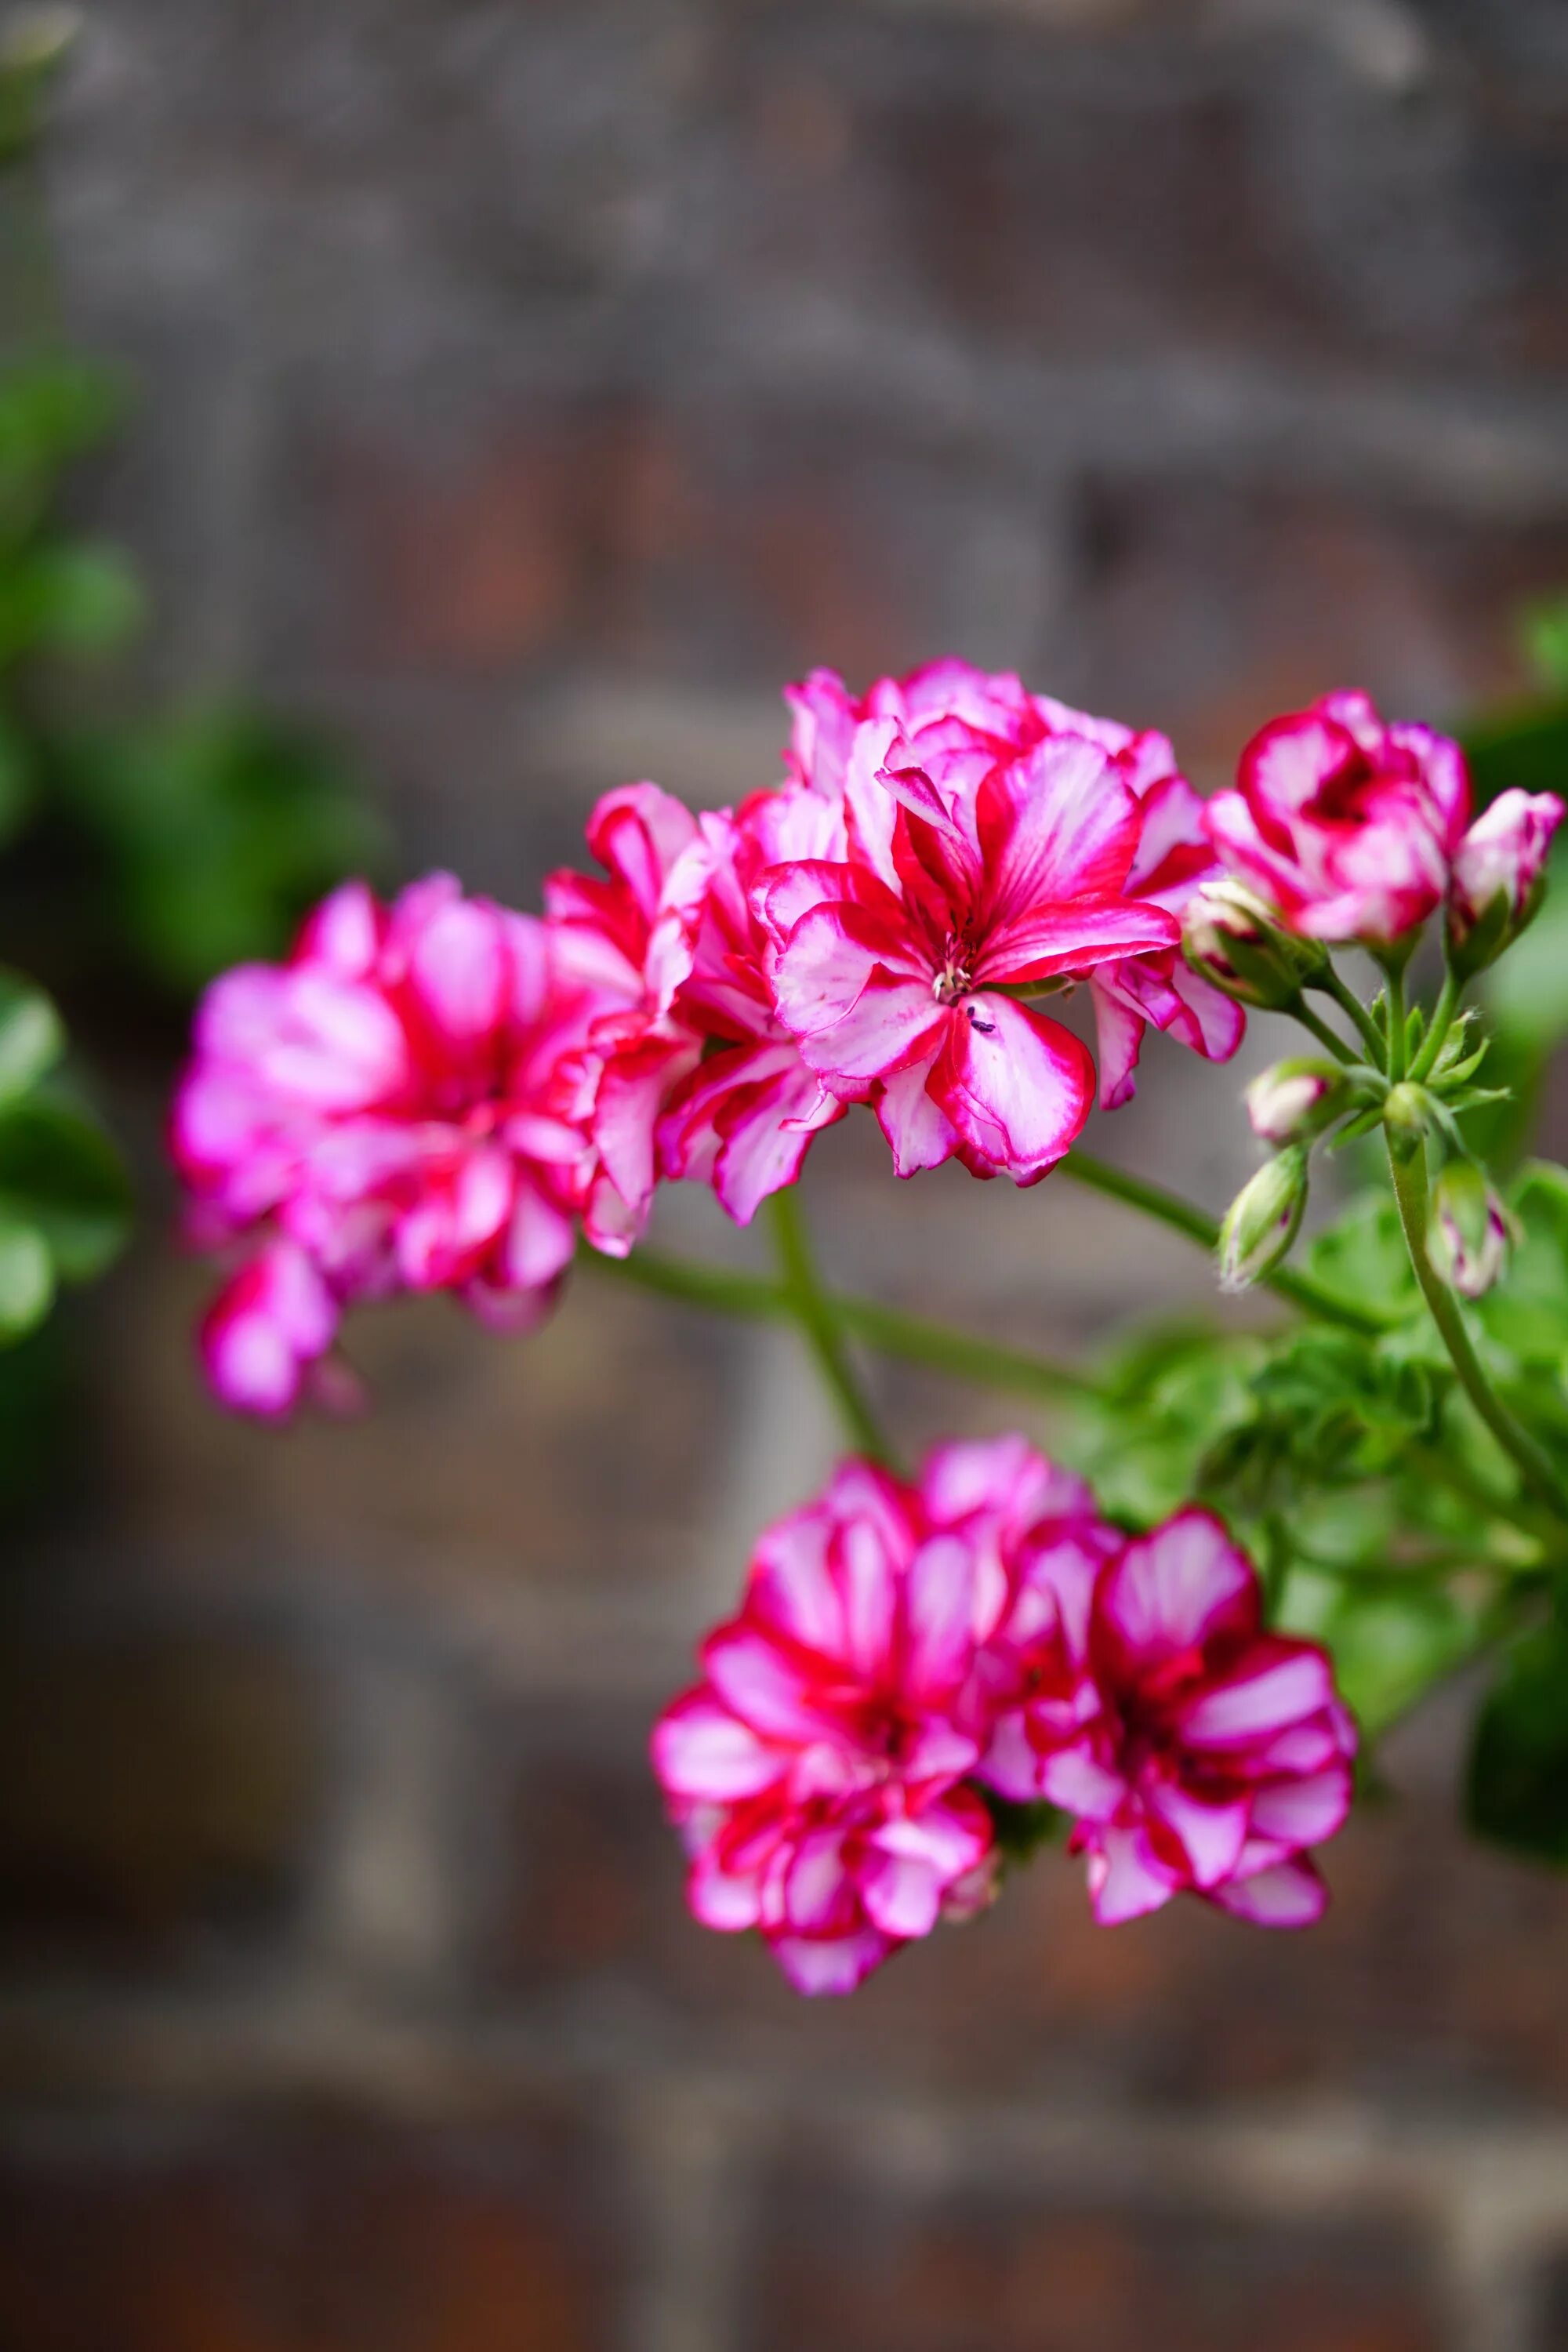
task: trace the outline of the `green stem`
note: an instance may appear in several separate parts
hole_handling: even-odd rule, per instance
[[[1382,1037],[1368,1011],[1331,964],[1321,984],[1352,1021],[1367,1047],[1373,1067],[1384,1067]]]
[[[857,1450],[872,1460],[891,1466],[892,1454],[850,1361],[828,1298],[819,1285],[808,1234],[795,1186],[774,1192],[769,1202],[783,1293],[788,1308],[837,1406],[846,1430]]]
[[[1289,1008],[1290,1016],[1302,1025],[1342,1064],[1352,1065],[1356,1057],[1351,1047],[1317,1015],[1301,997]],[[1381,1053],[1374,1066],[1381,1066]]]
[[[1451,968],[1446,971],[1440,992],[1433,1012],[1431,1026],[1409,1074],[1412,1083],[1425,1082],[1434,1066],[1450,1029],[1464,985]]]
[[[1391,1081],[1398,1084],[1405,1075],[1406,1048],[1404,985],[1404,964],[1391,960],[1384,967],[1386,974],[1385,1013],[1387,1035],[1387,1057],[1385,1066]]]
[[[1100,1385],[1088,1375],[1030,1351],[1004,1347],[929,1318],[913,1315],[860,1296],[829,1292],[822,1294],[837,1326],[887,1355],[924,1365],[1001,1391],[1047,1400],[1100,1394]],[[579,1264],[658,1294],[712,1311],[749,1319],[788,1321],[794,1310],[781,1285],[761,1276],[718,1268],[641,1248],[626,1260],[607,1257],[585,1245],[579,1252]]]
[[[1520,1471],[1527,1486],[1562,1522],[1568,1523],[1568,1498],[1545,1453],[1502,1403],[1478,1358],[1458,1302],[1432,1267],[1426,1248],[1427,1180],[1425,1145],[1418,1142],[1408,1157],[1401,1160],[1390,1139],[1388,1157],[1393,1185],[1412,1266],[1462,1388],[1479,1417]]]
[[[1085,1186],[1118,1200],[1182,1233],[1212,1254],[1218,1244],[1218,1223],[1205,1212],[1171,1192],[1075,1149],[1059,1165],[1059,1171]],[[1280,1266],[1262,1277],[1263,1283],[1309,1314],[1363,1333],[1377,1334],[1386,1328],[1381,1317],[1355,1307],[1306,1276]]]

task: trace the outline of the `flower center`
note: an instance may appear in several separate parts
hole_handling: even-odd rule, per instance
[[[966,944],[951,935],[944,945],[942,966],[932,976],[932,993],[937,1002],[943,1004],[952,1004],[970,991],[973,985],[972,971],[968,959],[971,951]]]

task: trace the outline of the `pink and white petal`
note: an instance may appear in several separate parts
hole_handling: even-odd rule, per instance
[[[1181,940],[1178,920],[1165,909],[1151,903],[1121,897],[1083,898],[1072,901],[1037,904],[989,926],[974,970],[975,982],[1017,984],[1065,974],[1082,975],[1104,964],[1174,949]]]
[[[584,827],[587,845],[596,860],[626,885],[646,921],[654,920],[667,874],[697,834],[697,820],[682,803],[648,782],[623,786],[600,797]]]
[[[1302,1857],[1270,1867],[1255,1874],[1207,1890],[1207,1899],[1237,1916],[1260,1927],[1300,1928],[1315,1924],[1321,1916],[1328,1901],[1327,1889],[1313,1865]]]
[[[1349,1764],[1342,1764],[1304,1779],[1274,1782],[1258,1789],[1251,1801],[1252,1833],[1278,1842],[1293,1849],[1321,1843],[1338,1833],[1351,1810],[1352,1784]]]
[[[357,980],[368,977],[375,967],[385,929],[385,912],[366,882],[355,879],[342,884],[314,908],[302,925],[291,961],[297,963],[310,961],[326,965],[342,979]]]
[[[1177,957],[1173,961],[1169,984],[1190,1013],[1194,1034],[1188,1034],[1184,1025],[1182,1030],[1182,1041],[1210,1061],[1227,1061],[1239,1047],[1246,1032],[1246,1011],[1240,1003],[1209,983]]]
[[[1142,1013],[1130,1008],[1115,992],[1110,978],[1090,982],[1099,1060],[1099,1103],[1105,1111],[1122,1107],[1136,1092],[1135,1075],[1146,1024]]]
[[[1314,1645],[1268,1637],[1253,1645],[1240,1664],[1221,1681],[1211,1682],[1179,1711],[1177,1719],[1185,1743],[1212,1751],[1247,1748],[1329,1706],[1333,1696],[1332,1673],[1326,1654]]]
[[[1139,803],[1103,748],[1079,735],[1047,737],[1020,758],[993,771],[980,789],[976,817],[987,883],[984,917],[988,926],[1016,920],[1044,904],[1121,893],[1137,848],[1142,822]]]
[[[803,1662],[788,1656],[764,1630],[742,1619],[717,1629],[703,1642],[700,1655],[710,1684],[721,1703],[765,1739],[807,1744],[834,1735],[835,1726],[820,1704],[820,1695]]]
[[[433,1032],[448,1045],[465,1046],[491,1036],[510,1006],[511,968],[499,911],[484,901],[459,899],[443,905],[410,940],[407,985],[419,1013]]]
[[[1088,1874],[1091,1903],[1096,1921],[1102,1926],[1119,1925],[1163,1907],[1179,1889],[1170,1876],[1161,1868],[1142,1829],[1112,1825],[1096,1833],[1096,1844],[1089,1852]]]
[[[1004,1798],[1015,1802],[1033,1801],[1043,1794],[1040,1777],[1043,1759],[1030,1740],[1025,1710],[1017,1706],[995,1717],[977,1777]]]
[[[891,1150],[896,1176],[906,1180],[923,1170],[941,1165],[951,1157],[958,1143],[957,1132],[944,1112],[930,1096],[928,1082],[937,1055],[917,1060],[881,1081],[872,1098],[872,1108]]]
[[[930,974],[912,947],[903,919],[894,907],[868,907],[851,899],[816,904],[795,923],[774,961],[773,979],[778,1016],[795,1036],[805,1038],[830,1029],[852,1012],[875,975],[917,983],[931,1003]]]
[[[855,1518],[839,1527],[830,1553],[843,1609],[844,1640],[843,1658],[868,1682],[877,1679],[891,1662],[898,1631],[900,1564],[887,1543],[883,1530],[871,1519]]]
[[[1257,1571],[1213,1513],[1191,1507],[1176,1514],[1147,1537],[1132,1542],[1103,1572],[1096,1601],[1097,1634],[1107,1634],[1124,1661],[1135,1666],[1157,1664],[1222,1631],[1245,1634],[1257,1629],[1260,1604]]]
[[[942,1885],[927,1863],[916,1857],[883,1853],[863,1864],[858,1875],[860,1900],[872,1925],[889,1937],[907,1940],[922,1937],[932,1931],[941,1915]]]
[[[903,1583],[904,1626],[901,1692],[917,1702],[936,1700],[951,1694],[968,1675],[973,1660],[976,1590],[975,1558],[972,1546],[952,1535],[940,1534],[923,1542],[910,1563]]]
[[[928,1082],[931,1093],[966,1145],[987,1165],[1026,1181],[1043,1172],[1067,1153],[1088,1118],[1093,1097],[1094,1066],[1087,1048],[1064,1026],[1005,997],[984,992],[960,1001],[948,1016],[946,1041]]]
[[[500,1244],[492,1276],[505,1288],[528,1291],[552,1282],[570,1264],[575,1246],[574,1222],[545,1188],[525,1168],[517,1172],[510,1221]]]
[[[655,1726],[650,1743],[655,1773],[668,1797],[724,1805],[757,1795],[779,1780],[787,1768],[787,1754],[770,1745],[749,1725],[742,1721],[705,1686],[700,1686],[671,1703]]]
[[[770,1935],[769,1944],[774,1958],[793,1989],[806,1997],[842,1996],[852,1992],[899,1947],[868,1925],[851,1933],[833,1938],[806,1938],[782,1934]]]
[[[795,1934],[815,1937],[841,1930],[859,1909],[858,1895],[846,1862],[844,1824],[835,1823],[806,1831],[797,1842],[784,1874],[782,1891],[783,1922]]]
[[[719,1933],[740,1933],[755,1927],[761,1923],[761,1885],[757,1877],[726,1871],[721,1843],[715,1843],[700,1852],[692,1861],[687,1882],[687,1899],[691,1912],[699,1923]]]
[[[755,1073],[755,1083],[735,1091],[717,1114],[722,1140],[714,1163],[713,1188],[721,1204],[738,1224],[748,1225],[764,1199],[796,1181],[814,1136],[846,1115],[848,1105],[825,1090],[816,1076],[805,1066],[793,1040],[758,1047],[749,1056]]]
[[[1040,1754],[1037,1777],[1037,1793],[1079,1821],[1110,1824],[1128,1795],[1127,1784],[1121,1773],[1097,1758],[1093,1745],[1087,1740],[1067,1744],[1053,1752]]]
[[[802,1057],[830,1088],[858,1096],[871,1081],[889,1078],[904,1069],[933,1061],[952,1022],[950,1009],[936,1002],[928,977],[890,976],[879,968],[871,975],[853,1008],[816,1034],[801,1034]]]
[[[832,1526],[824,1510],[815,1505],[773,1523],[758,1538],[753,1550],[745,1603],[747,1616],[762,1621],[793,1641],[825,1657],[842,1656],[846,1641],[842,1594],[831,1557]]]
[[[1207,1803],[1176,1780],[1157,1779],[1144,1786],[1143,1800],[1149,1812],[1176,1841],[1184,1855],[1192,1883],[1200,1889],[1212,1887],[1231,1877],[1239,1864],[1248,1833],[1250,1808],[1245,1798],[1221,1803]]]

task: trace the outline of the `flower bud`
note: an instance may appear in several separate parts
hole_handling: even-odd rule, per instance
[[[1285,1255],[1296,1236],[1307,1198],[1307,1155],[1302,1146],[1293,1145],[1265,1164],[1236,1197],[1222,1222],[1218,1245],[1220,1288],[1230,1293],[1245,1289],[1267,1274]]]
[[[1456,966],[1465,976],[1482,969],[1507,948],[1532,919],[1544,890],[1544,867],[1553,834],[1564,813],[1563,802],[1554,793],[1530,794],[1515,787],[1501,793],[1469,828],[1454,856],[1448,915],[1449,940]]]
[[[1191,898],[1184,913],[1184,949],[1191,966],[1222,990],[1244,1003],[1278,1010],[1294,1002],[1303,985],[1324,971],[1328,953],[1320,942],[1284,931],[1266,901],[1232,876],[1221,876],[1204,884]]]
[[[1263,1141],[1280,1146],[1307,1139],[1321,1131],[1340,1108],[1343,1096],[1342,1076],[1336,1065],[1325,1059],[1298,1057],[1282,1060],[1253,1079],[1245,1090],[1245,1103],[1253,1132]]]
[[[1482,1170],[1472,1161],[1455,1159],[1443,1167],[1433,1186],[1430,1200],[1427,1241],[1428,1255],[1439,1276],[1463,1297],[1475,1299],[1489,1291],[1503,1272],[1512,1234],[1511,1223],[1505,1207]]]
[[[1425,1138],[1430,1123],[1431,1107],[1429,1098],[1423,1088],[1406,1080],[1393,1087],[1383,1102],[1384,1121],[1395,1145],[1406,1158],[1411,1150]]]

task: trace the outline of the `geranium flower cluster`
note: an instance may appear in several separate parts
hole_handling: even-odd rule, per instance
[[[1100,1102],[1124,1103],[1149,1024],[1212,1059],[1235,1051],[1245,1015],[1182,957],[1180,913],[1214,866],[1202,809],[1163,737],[1077,712],[1003,677],[944,661],[855,698],[826,670],[789,692],[795,723],[784,781],[730,809],[697,814],[650,782],[612,791],[592,813],[586,844],[601,871],[552,876],[542,919],[511,912],[433,875],[388,905],[351,883],[316,910],[287,963],[230,971],[208,992],[174,1115],[173,1147],[195,1239],[239,1259],[204,1327],[204,1360],[216,1393],[233,1407],[280,1419],[303,1397],[329,1404],[353,1393],[333,1346],[343,1308],[405,1290],[450,1291],[490,1322],[526,1328],[550,1308],[580,1234],[598,1251],[625,1255],[643,1231],[660,1179],[704,1181],[739,1223],[798,1174],[814,1134],[864,1103],[880,1122],[900,1177],[955,1157],[977,1175],[1035,1183],[1065,1154],[1088,1118],[1097,1073],[1086,1044],[1026,997],[1088,984],[1096,1013]]]
[[[1447,900],[1450,948],[1463,958],[1479,929],[1489,918],[1497,934],[1486,943],[1489,957],[1528,917],[1563,804],[1556,795],[1508,789],[1472,824],[1469,778],[1459,745],[1424,725],[1385,722],[1365,693],[1340,690],[1263,727],[1242,751],[1237,789],[1216,794],[1205,810],[1208,835],[1222,863],[1257,893],[1285,929],[1313,940],[1387,948],[1405,939]]]
[[[697,1918],[720,1931],[759,1930],[792,1984],[805,1993],[843,1993],[943,1917],[968,1917],[994,1894],[1000,1861],[989,1798],[1056,1806],[1072,1818],[1069,1850],[1085,1857],[1094,1916],[1108,1926],[1150,1912],[1186,1891],[1261,1926],[1300,1927],[1321,1915],[1326,1893],[1308,1851],[1340,1829],[1350,1805],[1355,1733],[1321,1647],[1265,1631],[1257,1571],[1209,1511],[1187,1508],[1148,1535],[1130,1538],[1100,1518],[1089,1487],[1014,1437],[936,1447],[910,1485],[858,1460],[841,1465],[818,1499],[766,1529],[756,1545],[740,1612],[703,1643],[701,1681],[666,1710],[652,1738],[655,1767],[690,1855],[689,1898]]]

